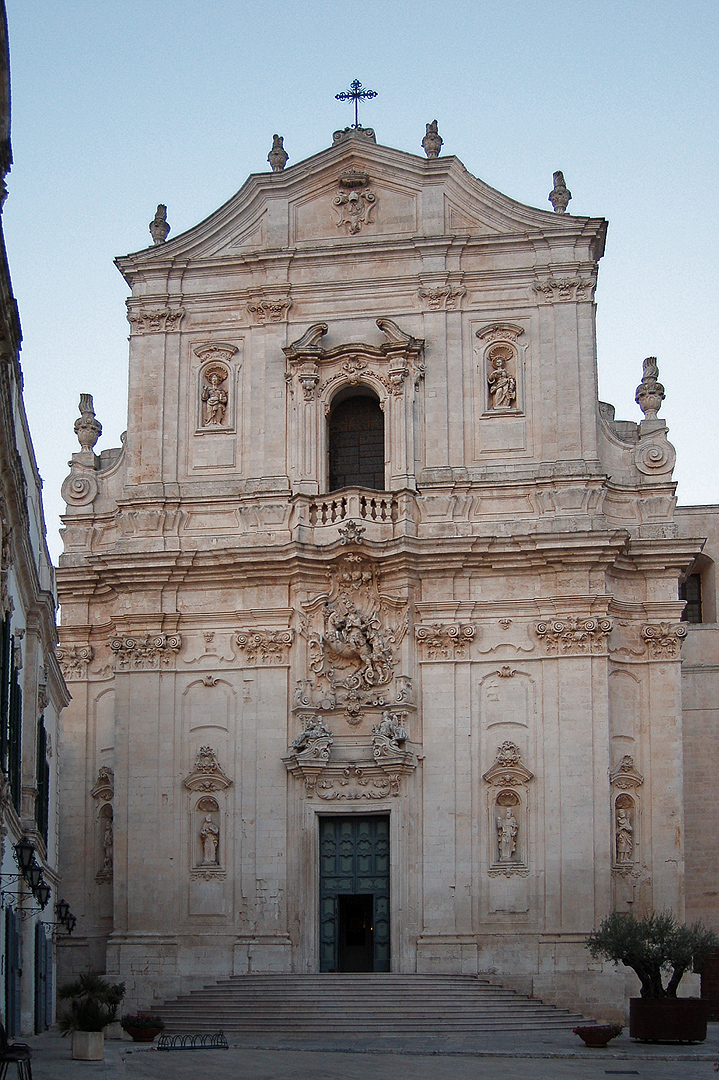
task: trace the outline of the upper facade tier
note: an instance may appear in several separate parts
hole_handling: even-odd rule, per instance
[[[449,498],[442,521],[470,520],[475,510],[491,532],[498,520],[526,532],[545,528],[549,515],[563,515],[578,528],[653,527],[672,519],[672,454],[662,420],[619,424],[597,398],[594,289],[606,234],[606,221],[525,207],[471,176],[456,157],[423,158],[376,144],[371,130],[337,131],[333,146],[289,168],[250,177],[236,195],[198,226],[167,242],[162,209],[153,223],[154,246],[116,260],[132,291],[128,304],[130,335],[129,417],[124,448],[96,457],[90,443],[76,456],[64,490],[70,516],[105,515],[171,499],[191,517],[190,504],[238,500],[291,503],[304,526],[333,524],[347,517],[361,494],[335,499],[335,491],[365,492],[364,515],[388,525],[412,516],[414,533],[439,490]],[[466,499],[474,487],[482,500]]]

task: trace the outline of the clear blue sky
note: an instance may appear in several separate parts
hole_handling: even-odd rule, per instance
[[[166,202],[173,237],[198,222],[230,197],[252,172],[265,171],[273,132],[283,134],[291,165],[330,144],[333,130],[351,122],[350,107],[333,100],[356,77],[380,94],[359,115],[382,143],[420,154],[425,122],[437,117],[446,153],[457,155],[471,172],[518,201],[547,209],[553,170],[562,169],[573,195],[569,212],[609,218],[610,226],[597,294],[600,392],[622,418],[642,418],[633,400],[644,356],[657,355],[667,397],[662,411],[677,449],[680,502],[719,502],[717,417],[719,413],[717,252],[719,7],[715,0],[607,0],[539,3],[522,0],[428,3],[225,0],[7,0],[11,55],[14,165],[3,217],[13,282],[21,313],[26,402],[42,476],[50,547],[58,555],[59,492],[70,454],[79,449],[73,431],[80,392],[91,392],[104,432],[96,450],[116,445],[126,425],[127,332],[124,285],[112,258],[148,246],[148,225],[158,202]]]

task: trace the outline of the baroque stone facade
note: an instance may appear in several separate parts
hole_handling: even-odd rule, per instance
[[[570,191],[555,172],[551,212],[519,205],[472,177],[455,157],[441,157],[435,121],[425,135],[426,159],[379,145],[367,129],[337,132],[331,148],[288,168],[279,135],[270,156],[272,172],[252,176],[226,206],[189,232],[116,261],[131,290],[129,426],[121,448],[100,453],[81,441],[66,484],[65,552],[60,564],[62,662],[74,694],[63,736],[67,896],[82,920],[62,959],[67,972],[94,966],[124,980],[140,1005],[231,972],[333,970],[353,963],[343,943],[343,895],[372,894],[385,937],[371,965],[395,971],[494,972],[556,1000],[616,1000],[618,974],[590,972],[582,937],[611,909],[684,908],[680,582],[702,545],[675,521],[674,456],[658,406],[656,362],[646,361],[637,397],[646,419],[622,423],[597,399],[594,291],[607,223],[565,213]],[[324,821],[388,822],[389,871],[362,879],[363,842]],[[80,430],[94,436],[92,401],[84,396]],[[327,875],[333,858],[345,859],[346,878]]]

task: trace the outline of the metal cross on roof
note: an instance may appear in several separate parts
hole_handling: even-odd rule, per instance
[[[359,101],[373,98],[377,96],[377,92],[373,90],[368,90],[364,88],[359,80],[355,79],[350,85],[349,90],[339,93],[335,95],[336,99],[341,101],[350,100],[354,101],[355,115],[355,121],[351,128],[359,128],[358,117],[358,105]]]

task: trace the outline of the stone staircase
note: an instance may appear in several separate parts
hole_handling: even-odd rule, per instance
[[[297,1038],[389,1036],[403,1038],[559,1030],[569,1030],[583,1018],[474,976],[458,975],[360,973],[356,974],[263,974],[235,976],[199,989],[163,1005],[159,1011],[166,1023],[166,1033],[223,1031],[226,1035],[265,1036]]]

